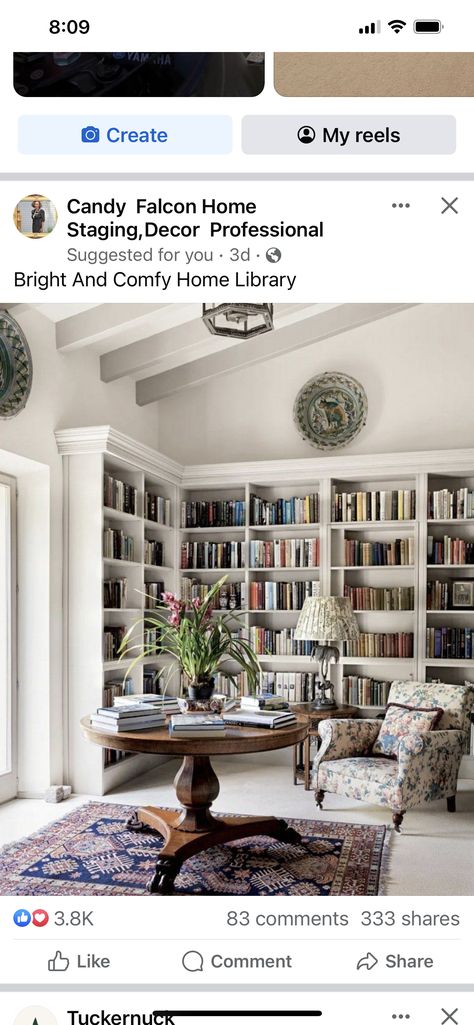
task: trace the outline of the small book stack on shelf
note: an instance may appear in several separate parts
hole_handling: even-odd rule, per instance
[[[103,661],[108,662],[113,661],[119,657],[119,650],[126,632],[126,628],[123,626],[113,626],[109,625],[104,629],[103,638]]]
[[[104,506],[114,509],[116,511],[123,512],[129,515],[137,515],[137,488],[123,481],[116,479],[109,473],[104,473]]]
[[[249,630],[249,643],[257,655],[263,656],[270,655],[298,656],[311,657],[314,647],[315,641],[302,641],[294,639],[295,629],[286,628],[281,630],[275,630],[264,627],[251,626]]]
[[[118,734],[124,732],[140,731],[159,728],[165,723],[165,716],[160,709],[142,703],[138,704],[120,705],[112,708],[105,707],[99,708],[95,714],[91,715],[91,725],[107,732]]]
[[[256,569],[303,568],[319,567],[320,559],[320,543],[319,538],[287,538],[285,539],[263,540],[250,540],[249,549],[249,567]]]
[[[223,585],[212,601],[211,607],[215,610],[229,611],[246,609],[247,601],[247,588],[245,582],[233,581]],[[189,578],[183,577],[181,580],[181,599],[190,604],[193,600],[198,599],[202,600],[206,597],[213,584],[205,584],[194,578]]]
[[[260,684],[266,693],[274,694],[279,698],[290,703],[306,703],[314,700],[316,693],[319,678],[317,673],[285,672],[263,672],[260,677]]]
[[[381,542],[363,541],[355,539],[345,539],[344,543],[345,565],[350,567],[355,566],[369,567],[374,566],[412,566],[414,562],[414,539],[410,537],[387,542]]]
[[[250,498],[250,525],[255,526],[304,525],[315,524],[319,522],[319,494],[313,493],[302,497],[281,498],[270,500],[251,493]]]
[[[416,519],[416,491],[409,489],[344,492],[340,492],[334,487],[332,493],[332,522],[376,522],[410,520]]]
[[[237,499],[209,501],[182,501],[181,506],[181,529],[208,528],[245,527],[245,502]]]
[[[171,526],[171,500],[145,491],[144,500],[144,514],[146,519],[159,525],[166,526]]]
[[[262,709],[250,710],[242,707],[240,710],[227,712],[224,711],[222,718],[225,723],[230,726],[238,726],[273,729],[279,729],[293,724],[297,722],[296,715],[289,710],[273,711]]]
[[[128,582],[127,578],[112,578],[110,579],[105,579],[103,583],[104,609],[123,609],[127,607]]]
[[[428,580],[427,587],[426,603],[427,611],[444,611],[452,609],[452,581]]]
[[[392,681],[380,681],[370,678],[355,676],[344,676],[342,682],[342,699],[344,704],[357,705],[365,707],[382,707],[386,706],[388,699]]]
[[[354,611],[414,611],[414,587],[408,586],[385,588],[367,587],[369,586],[354,587],[344,584],[344,596],[350,598]]]
[[[134,554],[135,550],[133,537],[127,535],[121,530],[108,527],[105,527],[103,534],[103,552],[104,558],[125,561],[134,561]]]
[[[446,534],[442,539],[438,539],[428,534],[427,553],[428,565],[474,565],[474,542],[469,542],[464,539],[458,538],[452,538]]]
[[[464,487],[457,490],[443,489],[430,491],[428,495],[428,519],[436,520],[451,519],[474,519],[474,490]]]
[[[239,541],[215,542],[204,541],[200,542],[182,542],[181,547],[180,565],[182,569],[239,569],[244,568],[244,544]]]
[[[145,538],[144,541],[144,561],[145,565],[162,566],[164,559],[164,547],[162,542],[153,539]]]
[[[165,590],[165,586],[164,581],[146,581],[144,586],[145,588],[145,609],[154,609],[157,603],[161,602],[161,596]]]
[[[223,737],[225,734],[225,724],[222,718],[217,715],[213,715],[194,713],[184,713],[186,714],[172,715],[169,725],[169,732],[171,737],[191,738],[202,737],[212,737],[210,738]]]
[[[400,658],[409,659],[413,658],[414,646],[414,633],[399,632],[397,633],[361,633],[356,641],[343,641],[343,656],[362,658],[366,657],[387,658]]]

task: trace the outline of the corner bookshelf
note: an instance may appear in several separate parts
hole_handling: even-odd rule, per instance
[[[440,679],[455,686],[474,681],[474,657],[430,657],[427,653],[427,629],[474,628],[474,607],[429,608],[433,582],[474,581],[474,562],[429,563],[429,538],[463,542],[455,548],[456,556],[474,541],[474,516],[429,516],[428,495],[435,491],[474,490],[474,450],[411,452],[365,456],[342,455],[287,460],[183,466],[107,427],[56,432],[59,450],[64,457],[65,503],[65,700],[69,722],[69,775],[77,792],[101,794],[149,767],[149,758],[138,755],[105,768],[101,750],[84,742],[77,723],[101,703],[104,683],[123,678],[126,665],[102,662],[103,629],[105,625],[126,626],[143,610],[145,585],[162,580],[168,589],[178,592],[192,580],[205,587],[227,574],[229,586],[242,589],[244,607],[238,612],[242,627],[249,633],[255,626],[280,632],[296,627],[299,608],[252,608],[251,585],[311,582],[319,584],[321,595],[343,594],[346,588],[357,589],[376,604],[383,591],[413,595],[413,607],[357,607],[355,612],[362,634],[413,634],[413,648],[409,655],[342,654],[339,666],[330,668],[338,703],[343,702],[343,677],[388,683],[399,678],[419,680]],[[371,518],[339,521],[334,515],[334,493],[414,492],[411,514],[395,519],[385,506],[383,520],[375,503]],[[312,494],[318,495],[318,516],[312,523],[261,523],[251,513],[251,495],[257,495],[266,504]],[[319,566],[262,564],[250,557],[258,542],[286,541],[318,542]],[[411,557],[402,564],[346,565],[346,542],[385,545],[401,542],[411,547]],[[181,520],[182,502],[228,502],[234,500],[242,504],[241,522],[199,526]],[[239,545],[242,559],[230,565],[181,566],[182,546],[202,543]],[[103,471],[136,486],[138,506],[134,517],[103,506]],[[259,657],[262,673],[313,674],[317,667],[309,654],[296,654],[289,650],[284,653],[262,652]],[[134,558],[129,563],[104,561],[102,550],[104,525],[118,526],[135,541]],[[129,580],[126,608],[104,609],[103,580],[124,577]],[[145,491],[171,500],[171,523],[159,525],[145,515]],[[145,541],[163,543],[163,567],[145,564]],[[357,703],[361,715],[373,717],[383,713],[384,701],[368,704],[367,697]],[[142,667],[132,670],[132,691],[142,690]],[[461,774],[474,777],[474,757],[465,757]]]

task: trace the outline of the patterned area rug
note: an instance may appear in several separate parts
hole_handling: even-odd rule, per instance
[[[188,860],[175,881],[176,895],[302,895],[315,896],[338,895],[376,895],[383,892],[383,883],[387,870],[388,832],[384,826],[359,825],[294,819],[288,821],[302,835],[301,845],[289,845],[267,837],[245,839],[208,850]],[[91,802],[21,841],[3,848],[0,854],[0,895],[145,895],[147,882],[153,874],[156,856],[163,842],[157,834],[127,831],[126,823],[134,808],[111,803]]]

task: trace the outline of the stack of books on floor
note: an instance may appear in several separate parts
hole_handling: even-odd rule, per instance
[[[288,710],[273,711],[265,708],[260,708],[250,709],[246,707],[241,707],[240,710],[229,712],[224,712],[222,717],[225,724],[232,726],[238,726],[262,728],[277,729],[292,725],[297,722],[297,718],[295,714]]]
[[[165,715],[169,715],[175,712],[179,712],[180,707],[176,697],[165,695],[149,693],[142,693],[140,694],[121,695],[114,700],[114,707],[127,707],[139,705],[145,707],[150,707],[162,711]]]
[[[102,731],[113,733],[132,732],[160,728],[166,721],[164,712],[152,705],[138,704],[134,703],[123,706],[105,707],[97,709],[96,714],[91,715],[91,725],[98,728]]]
[[[222,718],[212,714],[185,713],[178,715],[172,715],[169,726],[170,737],[192,738],[199,737],[220,737],[225,735],[225,724]]]

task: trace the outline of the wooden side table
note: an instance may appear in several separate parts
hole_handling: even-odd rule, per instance
[[[304,740],[295,745],[293,752],[293,770],[294,784],[298,785],[299,781],[303,781],[305,790],[310,790],[310,776],[312,764],[310,757],[311,738],[318,738],[318,724],[325,719],[353,719],[358,718],[359,710],[356,706],[341,705],[334,709],[320,710],[312,708],[311,703],[301,703],[290,706],[301,721],[306,721],[308,729]]]

